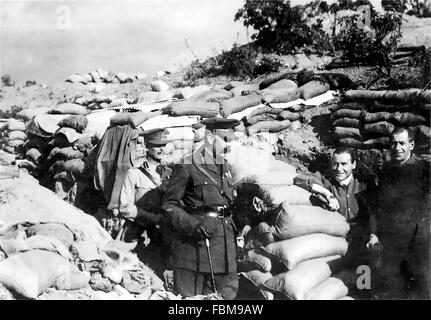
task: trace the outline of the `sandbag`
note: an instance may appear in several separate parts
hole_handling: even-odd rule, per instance
[[[52,114],[66,114],[79,115],[83,115],[87,114],[87,111],[85,107],[81,105],[73,103],[62,103],[57,105],[50,109],[49,113]]]
[[[245,125],[248,126],[252,125],[259,122],[266,121],[274,121],[277,119],[277,115],[275,114],[261,114],[252,117],[248,117],[245,119],[244,120]]]
[[[306,260],[329,256],[338,255],[344,256],[347,251],[348,245],[347,241],[343,238],[320,233],[316,233],[314,234],[309,234],[290,239],[284,240],[270,244],[262,248],[263,250],[276,257],[285,264],[288,269],[291,270],[299,263]],[[305,226],[308,222],[304,222]]]
[[[311,193],[306,190],[295,185],[259,185],[265,195],[269,197],[273,205],[279,205],[283,203],[287,205],[313,205],[310,201]]]
[[[340,103],[342,102],[337,102],[337,103],[330,106],[329,109],[332,112],[334,112],[341,109],[354,110],[367,110],[367,104],[355,102],[346,102]]]
[[[421,114],[410,112],[397,112],[393,114],[394,119],[400,124],[406,126],[412,126],[424,124],[428,123],[427,119],[423,116]]]
[[[26,152],[25,157],[30,160],[37,164],[39,164],[43,159],[43,157],[41,153],[38,149],[32,148]]]
[[[384,148],[388,147],[390,139],[389,137],[381,137],[379,138],[371,139],[363,141],[353,138],[343,138],[337,141],[339,145],[351,148],[369,149],[378,148]]]
[[[362,124],[361,120],[350,118],[339,118],[332,122],[333,127],[334,126],[342,127],[361,128],[362,126]]]
[[[348,289],[345,285],[342,280],[332,277],[331,277],[320,283],[308,292],[305,298],[307,300],[337,300],[347,295],[348,293]]]
[[[266,102],[273,103],[283,103],[293,101],[300,98],[300,96],[297,84],[291,80],[283,79],[271,85],[265,89],[258,92],[262,95],[262,96]]]
[[[246,260],[254,266],[253,270],[254,269],[259,270],[263,272],[270,272],[272,268],[271,258],[267,257],[265,252],[258,248],[258,249],[249,250],[246,255],[245,261]]]
[[[151,82],[150,85],[153,91],[160,92],[166,91],[170,88],[168,84],[160,80],[156,80]]]
[[[329,90],[330,88],[329,84],[325,81],[314,80],[305,84],[297,89],[299,90],[300,98],[307,100],[316,96],[323,94]]]
[[[173,96],[179,99],[186,99],[190,98],[194,95],[196,95],[202,92],[203,92],[207,91],[211,89],[209,86],[205,85],[199,85],[195,87],[186,86],[188,87],[186,87],[177,89],[175,94]]]
[[[373,123],[381,121],[393,121],[394,119],[393,114],[388,112],[380,112],[372,113],[366,112],[363,117],[363,121],[367,123]]]
[[[88,272],[82,272],[78,270],[74,271],[73,271],[63,274],[62,274],[55,279],[55,283],[54,286],[59,290],[76,290],[84,287],[89,283],[90,279],[90,273]]]
[[[9,131],[8,134],[8,139],[9,141],[14,140],[25,140],[27,139],[27,135],[24,131],[20,131],[16,130],[18,131]]]
[[[417,101],[427,103],[431,103],[431,90],[409,89],[405,89],[407,90],[388,91],[357,90],[350,90],[346,91],[342,99],[346,101],[369,100],[380,100],[386,102],[391,102],[401,104],[405,103],[407,101]]]
[[[36,299],[38,295],[55,284],[58,277],[78,271],[75,266],[58,254],[42,250],[33,250],[17,254],[0,262],[0,282],[9,289],[27,298]]]
[[[207,101],[205,102],[217,101],[231,98],[233,94],[229,91],[221,89],[210,89],[205,91],[192,95],[192,97],[190,98],[200,101]]]
[[[24,140],[20,139],[16,139],[12,140],[7,140],[6,142],[6,146],[12,147],[15,148],[13,147],[18,147],[24,144],[25,142]]]
[[[283,210],[280,211],[276,219],[274,226],[274,238],[283,240],[314,233],[323,233],[329,235],[341,237],[345,237],[349,230],[349,225],[340,213],[328,211],[318,206],[304,205],[289,205],[283,202]]]
[[[75,239],[74,233],[63,223],[51,222],[42,222],[29,227],[26,231],[27,237],[32,237],[37,235],[49,237],[57,239],[62,243],[68,248],[74,243]]]
[[[94,70],[89,73],[92,78],[93,82],[98,83],[102,82],[102,81],[99,74],[96,70]]]
[[[245,118],[246,120],[255,116],[265,114],[273,114],[277,115],[281,113],[284,110],[282,109],[266,106],[255,109],[251,112]]]
[[[130,119],[130,123],[133,128],[137,128],[146,121],[162,114],[162,111],[160,110],[155,110],[157,111],[145,112],[137,112],[131,113]]]
[[[340,109],[331,114],[331,119],[332,121],[336,119],[343,118],[350,118],[357,119],[361,120],[362,119],[365,112],[362,110],[341,109]]]
[[[233,113],[236,113],[244,110],[248,108],[256,106],[260,104],[262,99],[260,95],[255,93],[250,95],[242,96],[236,96],[232,98],[221,101],[220,106],[220,113],[223,117],[227,117]]]
[[[363,128],[363,132],[364,132],[368,135],[372,135],[389,136],[395,128],[395,126],[389,122],[383,121],[379,122],[370,124],[364,124]]]
[[[184,101],[172,102],[166,107],[162,109],[164,114],[168,114],[172,116],[184,116],[197,115],[206,118],[214,117],[218,115],[220,107],[219,103],[213,102],[209,102],[190,100],[186,100]]]
[[[420,125],[413,128],[413,129],[415,133],[416,140],[417,142],[430,143],[431,141],[431,128],[428,126],[424,125]]]
[[[65,82],[78,83],[87,84],[88,82],[88,80],[83,76],[78,74],[74,74],[70,76],[65,80]]]
[[[32,108],[21,110],[21,111],[17,113],[17,117],[26,121],[32,120],[34,117],[40,114],[47,114],[50,108],[48,107],[39,107],[37,108]]]
[[[242,84],[235,87],[230,90],[231,93],[235,96],[242,96],[247,95],[258,92],[259,90],[259,84],[255,83],[250,83],[246,84]]]
[[[75,129],[78,133],[83,133],[85,130],[88,124],[88,120],[86,116],[80,115],[72,115],[60,121],[58,124],[59,127],[66,127]]]
[[[293,122],[294,121],[302,119],[304,117],[298,112],[292,112],[288,110],[285,110],[278,114],[277,119],[280,120],[288,120]]]
[[[387,104],[377,101],[372,101],[374,102],[369,102],[367,105],[369,110],[372,111],[376,111],[374,110],[381,111],[391,112],[402,111],[412,109],[412,106],[409,104]]]
[[[8,129],[8,122],[1,122],[0,120],[0,133]]]
[[[139,95],[138,102],[139,103],[151,103],[159,101],[171,100],[173,96],[173,93],[169,91],[157,92],[151,91],[147,91],[149,92],[143,92]]]
[[[297,74],[299,73],[293,72],[289,72],[285,73],[278,75],[271,76],[264,80],[259,84],[259,89],[262,90],[266,88],[274,83],[279,81],[283,79],[289,79],[294,81],[297,80]],[[308,75],[309,74],[313,72],[312,71],[306,71]]]
[[[26,130],[26,126],[24,122],[15,120],[12,120],[7,122],[7,126],[6,129],[8,129],[10,131],[24,131]]]
[[[286,129],[290,127],[292,121],[288,120],[284,120],[280,121],[275,120],[273,121],[262,121],[254,124],[248,127],[247,127],[246,131],[248,135],[250,135],[261,132],[279,132]]]
[[[305,261],[297,265],[294,269],[287,272],[281,273],[265,281],[263,287],[270,291],[283,293],[286,296],[291,299],[301,300],[305,299],[308,292],[317,285],[331,276],[331,271],[327,263],[319,259],[312,259],[314,260]]]
[[[333,132],[333,136],[335,139],[348,138],[355,138],[359,139],[363,138],[361,136],[360,130],[356,128],[340,127],[335,127]]]
[[[111,102],[108,106],[108,108],[114,108],[118,107],[127,106],[128,104],[126,99],[124,98],[118,98],[120,99],[116,99]]]
[[[273,276],[270,272],[262,272],[258,270],[251,270],[253,271],[239,273],[241,274],[239,275],[243,277],[247,280],[254,286],[258,289],[265,298],[267,300],[273,300],[274,298],[273,294],[270,292],[263,289],[263,284]]]
[[[121,83],[125,83],[127,80],[128,76],[123,72],[119,72],[115,74],[115,78],[118,79],[119,82]]]
[[[73,148],[74,147],[68,147],[64,148],[54,147],[56,148],[52,149],[47,159],[49,160],[58,159],[66,160],[75,159],[80,159],[84,158],[84,154],[80,151]]]
[[[82,176],[84,172],[85,168],[85,163],[83,160],[79,159],[71,159],[66,161],[62,160],[59,160],[53,163],[50,168],[50,172],[55,172],[68,171],[79,176]]]

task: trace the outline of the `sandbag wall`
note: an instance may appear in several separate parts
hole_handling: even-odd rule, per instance
[[[115,74],[107,70],[99,68],[86,74],[80,75],[82,74],[75,74],[71,75],[65,80],[66,82],[87,84],[90,83],[128,83],[147,78],[145,74],[138,74],[134,75],[128,74],[121,72]]]
[[[416,138],[416,149],[421,153],[430,154],[431,122],[430,124],[431,101],[431,90],[408,89],[410,90],[385,91],[350,90],[343,95],[338,103],[331,108],[331,119],[333,127],[333,138],[337,144],[354,148],[365,149],[375,148],[378,149],[384,149],[388,147],[390,134],[396,126],[404,126],[409,127],[414,131]]]
[[[24,121],[20,121],[15,119],[5,119],[0,122],[0,146],[2,150],[6,152],[11,154],[15,154],[24,143],[27,138],[26,129],[26,125]]]
[[[348,289],[341,280],[331,276],[331,270],[327,262],[339,259],[347,253],[348,244],[344,238],[349,229],[347,222],[340,214],[327,211],[317,206],[312,206],[307,199],[307,193],[294,186],[284,186],[273,189],[276,194],[280,195],[280,191],[291,199],[283,201],[281,210],[274,225],[262,223],[252,231],[246,244],[247,253],[245,260],[241,262],[243,268],[253,269],[242,273],[244,277],[253,281],[262,292],[267,296],[271,293],[283,298],[302,300],[334,300],[344,298],[348,295]]]

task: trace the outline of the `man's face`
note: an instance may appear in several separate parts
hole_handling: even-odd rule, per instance
[[[414,147],[414,141],[409,141],[408,136],[408,132],[404,131],[400,133],[392,135],[390,145],[391,157],[394,162],[401,164],[407,161],[411,156],[412,151]]]
[[[356,166],[356,161],[352,161],[351,157],[349,153],[342,153],[340,154],[334,154],[332,158],[331,165],[332,163],[332,169],[336,180],[340,182],[348,178],[352,173]]]
[[[146,150],[145,145],[139,138],[138,141],[136,144],[135,156],[135,160],[134,165],[137,167],[141,166],[143,164],[146,159],[147,149]]]
[[[227,130],[216,130],[215,132],[211,132],[207,134],[207,142],[213,146],[213,150],[219,155],[223,155],[229,151],[229,147],[228,142],[232,141],[233,134],[234,133]]]
[[[164,145],[160,146],[148,146],[148,152],[149,156],[150,156],[156,160],[160,161],[163,159],[164,153]]]

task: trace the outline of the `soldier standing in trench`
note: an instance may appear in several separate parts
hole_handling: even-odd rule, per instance
[[[165,147],[168,142],[162,130],[146,135],[144,146],[143,142],[137,145],[135,155],[136,161],[139,165],[128,170],[127,174],[124,179],[119,198],[119,210],[120,214],[123,219],[123,224],[118,237],[123,241],[128,242],[138,241],[138,245],[135,250],[136,250],[140,259],[151,266],[160,277],[167,265],[164,239],[162,237],[161,222],[162,216],[161,205],[163,193],[172,170],[166,165],[162,163]],[[147,237],[143,238],[141,235],[146,233]]]
[[[190,157],[184,159],[182,164],[177,165],[172,174],[168,188],[165,193],[163,207],[167,221],[175,237],[172,246],[175,289],[183,296],[191,296],[212,293],[214,289],[225,299],[234,299],[237,294],[238,286],[237,269],[236,228],[231,216],[230,206],[234,199],[235,191],[232,181],[230,166],[223,157],[226,147],[222,132],[229,134],[232,128],[238,121],[225,120],[206,124],[205,144],[196,150]],[[209,238],[212,261],[209,260],[205,240]],[[212,263],[216,288],[212,288],[212,279],[210,263]]]
[[[399,298],[430,299],[430,172],[429,163],[419,160],[413,153],[415,144],[413,131],[406,127],[396,127],[391,134],[390,146],[391,160],[383,169],[379,178],[378,211],[379,227],[384,248],[383,252],[381,273],[382,283],[385,287],[381,288],[383,294],[389,292],[391,298]]]

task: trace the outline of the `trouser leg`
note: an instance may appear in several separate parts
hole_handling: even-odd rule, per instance
[[[235,299],[238,291],[239,282],[238,277],[236,271],[235,273],[219,274],[218,273],[214,275],[217,292],[221,295],[223,299],[227,300],[231,300]],[[210,273],[206,273],[204,277],[205,278],[204,287],[204,294],[210,294],[214,292]]]
[[[174,268],[174,282],[175,290],[180,294],[185,297],[189,297],[203,294],[203,290],[204,274],[189,270],[181,268]]]

